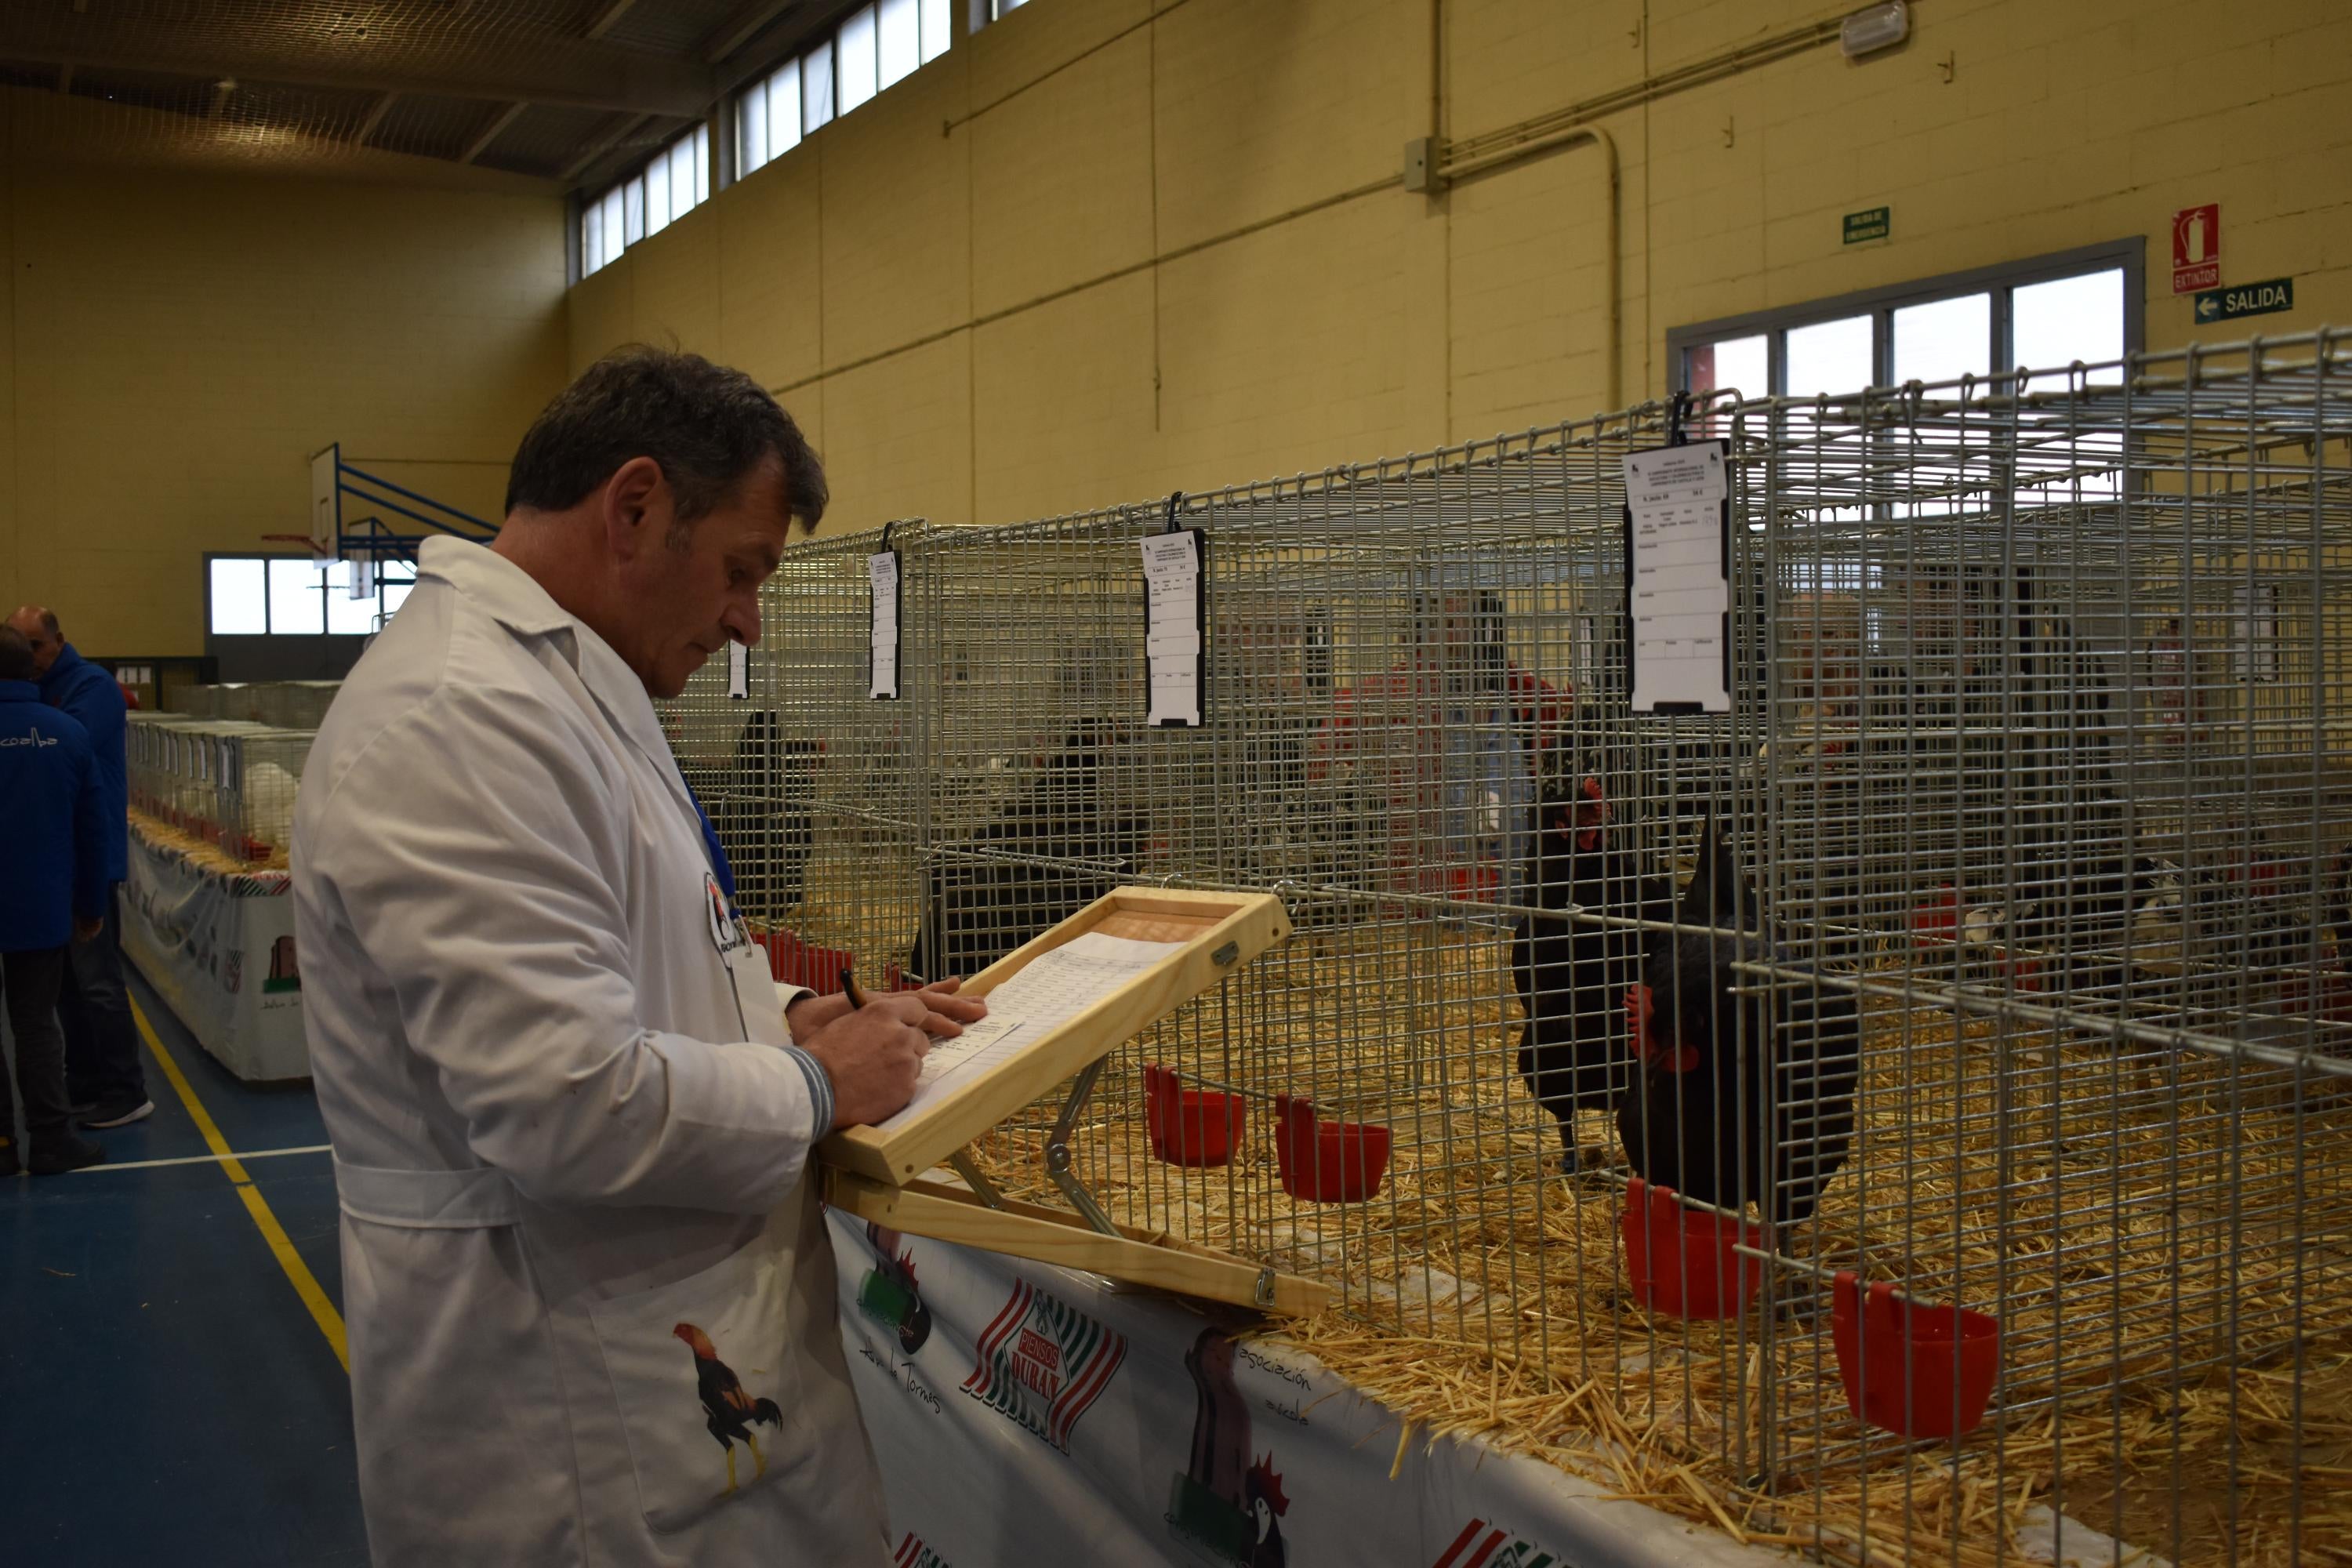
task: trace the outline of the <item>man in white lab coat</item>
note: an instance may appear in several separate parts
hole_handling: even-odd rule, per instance
[[[504,529],[490,547],[436,537],[421,547],[417,587],[338,696],[309,759],[292,839],[294,894],[312,1072],[336,1161],[361,1491],[377,1566],[881,1563],[881,1494],[838,1341],[833,1266],[807,1165],[814,1144],[835,1127],[887,1117],[909,1098],[927,1043],[984,1011],[944,985],[851,1009],[845,999],[781,992],[734,911],[722,850],[673,763],[650,700],[675,695],[709,656],[759,636],[758,593],[798,519],[812,528],[827,499],[822,469],[791,419],[750,378],[692,356],[635,349],[595,364],[532,426],[513,461]]]

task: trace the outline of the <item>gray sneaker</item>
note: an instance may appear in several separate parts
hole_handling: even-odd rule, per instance
[[[89,1113],[79,1118],[79,1125],[86,1129],[100,1130],[122,1127],[148,1118],[154,1110],[152,1100],[143,1100],[134,1105],[127,1102],[111,1102],[93,1107]]]

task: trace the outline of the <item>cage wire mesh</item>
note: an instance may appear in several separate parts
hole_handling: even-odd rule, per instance
[[[665,719],[732,856],[773,869],[744,900],[779,959],[818,979],[842,953],[895,983],[973,970],[1123,881],[1277,891],[1294,915],[1290,942],[1114,1052],[1072,1134],[1078,1174],[1119,1221],[1329,1281],[1350,1328],[1302,1331],[1342,1371],[1454,1353],[1457,1373],[1402,1390],[1459,1423],[1514,1433],[1468,1386],[1534,1372],[1570,1390],[1521,1441],[1704,1516],[1851,1561],[1972,1562],[2048,1551],[2059,1514],[2179,1562],[2317,1562],[2352,1543],[2346,1428],[2305,1399],[2346,1397],[2352,1190],[2345,1147],[2352,1065],[2352,798],[2347,798],[2345,574],[2352,568],[2352,405],[2342,336],[1927,387],[1699,408],[1693,432],[1728,443],[1732,541],[1732,711],[1663,718],[1629,710],[1622,457],[1667,440],[1671,411],[1654,406],[1436,454],[1191,498],[1181,521],[1206,529],[1207,675],[1201,728],[1146,728],[1140,538],[1162,523],[1156,505],[990,530],[898,528],[906,586],[901,701],[866,700],[867,535],[795,548],[768,590],[747,700],[704,674]],[[1039,1158],[1058,1094],[982,1140],[983,1163],[1013,1194],[1052,1197]],[[1240,1134],[1217,1163],[1171,1140],[1151,1102],[1160,1073],[1220,1105]],[[1344,1202],[1287,1167],[1303,1123],[1365,1135]]]
[[[662,714],[683,774],[705,806],[733,869],[740,905],[780,979],[832,993],[846,966],[863,970],[870,985],[895,984],[915,943],[921,910],[920,863],[932,778],[921,751],[927,710],[915,698],[929,673],[916,630],[908,631],[906,696],[896,701],[869,700],[869,560],[882,536],[871,533],[803,543],[789,551],[761,595],[762,637],[750,652],[743,698],[731,697],[724,658],[701,669]],[[903,550],[922,537],[919,522],[892,524],[893,545]]]
[[[217,797],[215,821],[205,835],[228,855],[243,862],[283,865],[290,849],[290,831],[297,793],[316,731],[266,728],[220,736],[215,770]]]

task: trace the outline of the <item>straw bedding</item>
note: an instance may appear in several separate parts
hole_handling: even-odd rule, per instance
[[[171,826],[157,818],[133,809],[128,814],[131,825],[146,840],[183,856],[199,869],[221,875],[236,875],[288,869],[287,849],[279,843],[266,859],[246,861],[226,852],[217,845]]]

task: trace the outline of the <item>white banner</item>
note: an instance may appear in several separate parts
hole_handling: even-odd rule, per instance
[[[204,1047],[243,1079],[268,1080],[307,1077],[309,1072],[288,874],[283,870],[226,874],[196,866],[177,851],[146,838],[135,826],[130,837],[129,876],[121,889],[123,950],[164,1002]]]
[[[836,1213],[829,1215],[841,1273],[844,1332],[862,1405],[881,1463],[899,1568],[1022,1568],[1045,1563],[1259,1568],[1294,1563],[1366,1568],[1611,1568],[1641,1564],[1748,1564],[1790,1559],[1734,1542],[1538,1463],[1470,1443],[1413,1436],[1399,1458],[1399,1418],[1300,1352],[1271,1342],[1235,1343],[1243,1320],[1084,1275],[868,1226]]]

